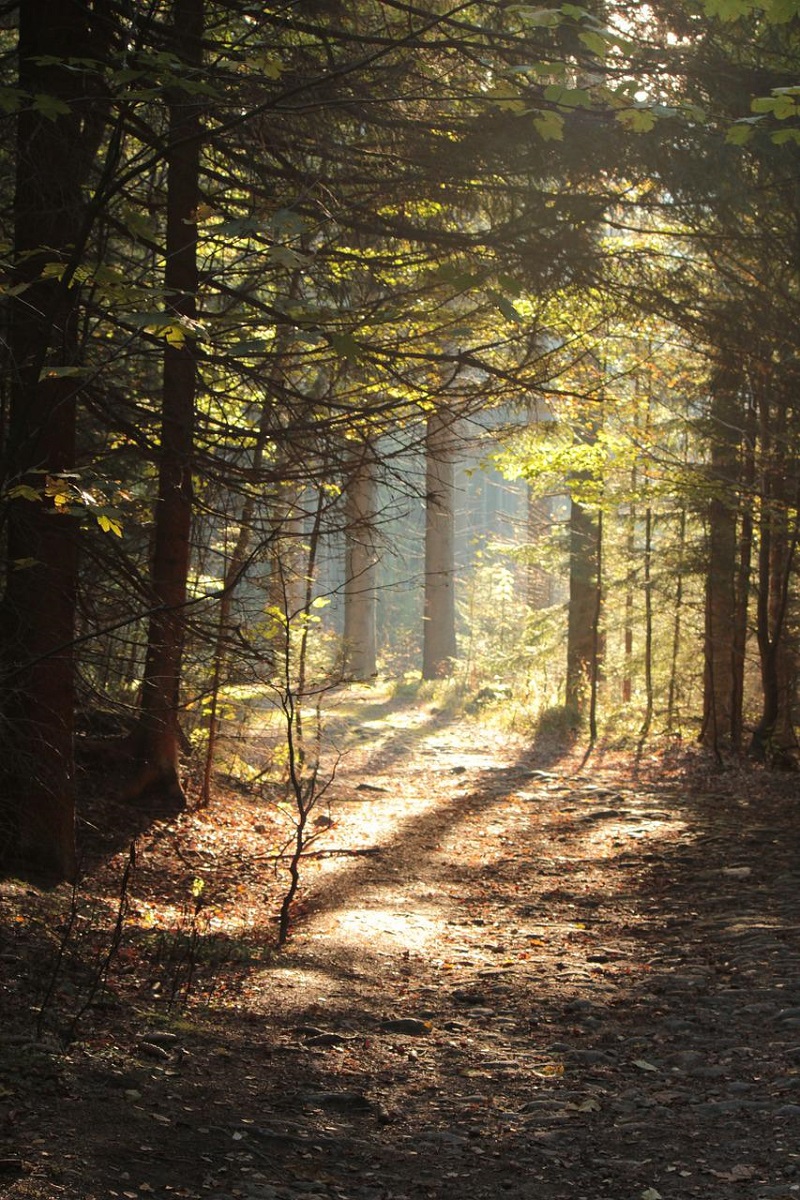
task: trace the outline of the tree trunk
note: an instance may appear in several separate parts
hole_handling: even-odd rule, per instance
[[[626,552],[627,556],[626,575],[624,630],[624,646],[622,692],[622,703],[630,703],[633,692],[634,605],[634,598],[636,531],[636,506],[634,498],[637,485],[637,470],[634,464],[631,473],[631,501],[627,519],[626,540]]]
[[[377,672],[377,638],[376,634],[377,578],[378,559],[376,554],[374,525],[377,506],[377,480],[374,460],[367,449],[346,483],[346,552],[344,596],[345,603],[344,652],[344,672],[350,678],[364,680],[374,677]]]
[[[598,557],[599,540],[597,518],[583,505],[573,500],[569,520],[569,587],[566,690],[565,701],[567,708],[579,715],[584,712],[589,695],[588,689],[597,669],[596,656],[599,652],[599,637],[594,633],[598,618],[600,583]]]
[[[683,603],[683,583],[686,542],[686,528],[687,520],[685,507],[681,507],[679,521],[675,593],[673,615],[672,642],[670,661],[670,670],[667,703],[667,730],[670,734],[675,731],[675,714],[678,691],[678,666],[681,648]]]
[[[64,60],[104,53],[92,27],[93,14],[86,4],[65,5],[57,0],[23,0],[19,7],[20,89],[68,107],[68,111],[47,115],[27,105],[18,116],[14,204],[15,282],[20,291],[12,297],[9,318],[9,353],[13,365],[5,475],[11,496],[7,512],[7,576],[2,611],[3,667],[3,757],[0,802],[0,855],[62,878],[75,877],[73,745],[74,681],[73,648],[78,546],[74,519],[57,510],[67,507],[57,500],[69,485],[58,484],[74,467],[78,362],[77,312],[80,289],[72,279],[87,217],[82,188],[98,145],[96,88],[80,71],[60,65]],[[55,265],[59,269],[43,277],[44,268]],[[22,487],[28,498],[13,492]]]
[[[455,541],[453,419],[446,409],[437,409],[428,416],[426,431],[426,497],[424,617],[423,636],[423,679],[434,679],[450,676],[456,655],[454,579],[455,575],[454,545]]]
[[[158,606],[150,621],[136,750],[140,772],[126,795],[130,800],[153,788],[181,804],[184,798],[179,776],[180,729],[178,719],[192,512],[192,473],[195,398],[197,382],[195,345],[190,328],[197,315],[196,300],[198,283],[196,214],[199,202],[199,164],[202,133],[199,106],[191,93],[176,86],[168,94],[169,126],[167,157],[167,215],[165,269],[166,321],[175,323],[184,336],[165,343],[163,370],[161,444],[151,587]],[[173,11],[173,50],[188,73],[198,74],[202,68],[203,0],[175,0]]]
[[[739,533],[738,556],[735,584],[735,610],[732,649],[733,653],[731,710],[731,742],[733,750],[742,751],[743,734],[745,669],[748,630],[749,602],[754,530],[753,511],[750,503],[743,503],[742,508]],[[754,495],[755,473],[755,446],[757,435],[757,415],[754,403],[749,403],[745,426],[741,474],[743,496]]]
[[[276,664],[282,664],[291,654],[291,628],[303,612],[306,585],[304,544],[307,513],[301,505],[302,490],[297,483],[284,483],[273,505],[270,544],[270,571],[268,589],[268,611],[273,617],[271,641]]]
[[[648,503],[645,513],[644,574],[645,625],[644,638],[645,713],[639,737],[643,740],[648,736],[651,727],[654,708],[653,666],[653,623],[652,600],[652,530],[653,522],[652,509]]]
[[[547,500],[537,495],[529,483],[527,489],[527,542],[530,549],[531,557],[527,565],[525,580],[526,594],[526,602],[531,609],[536,611],[549,607],[552,602],[552,578],[550,574],[533,561],[536,547],[543,539],[545,531],[549,531],[552,521]]]
[[[789,529],[787,477],[787,405],[781,396],[772,406],[766,385],[759,392],[759,425],[762,468],[761,472],[758,571],[757,621],[756,630],[760,657],[762,688],[762,717],[752,736],[750,752],[758,760],[776,766],[792,766],[797,745],[793,718],[794,648],[787,638],[787,620],[792,574],[798,539],[798,519],[795,513],[794,528]]]
[[[736,489],[739,471],[740,417],[737,381],[721,370],[713,384],[711,415],[711,451],[710,480],[711,496],[708,507],[708,544],[705,603],[704,696],[701,742],[718,754],[725,748],[730,748],[733,742],[734,640],[736,605],[735,585],[737,546]]]

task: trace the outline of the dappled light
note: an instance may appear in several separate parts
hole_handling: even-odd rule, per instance
[[[339,0],[271,5],[244,0],[9,0],[0,10],[0,544],[0,1196],[5,1200],[781,1200],[800,1194],[800,950],[797,782],[800,769],[800,0],[589,0],[546,7],[503,0]]]

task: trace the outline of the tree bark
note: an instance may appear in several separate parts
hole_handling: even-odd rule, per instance
[[[762,717],[751,738],[750,753],[758,760],[773,766],[794,766],[797,743],[794,722],[795,647],[788,637],[787,624],[791,584],[798,540],[797,481],[791,486],[787,477],[787,403],[781,395],[771,404],[768,382],[764,379],[758,391],[761,468],[756,634],[760,657],[762,692]],[[794,526],[790,530],[788,512],[790,488],[794,493],[792,500],[795,510]]]
[[[356,465],[346,484],[345,514],[346,518],[345,582],[344,668],[347,677],[366,681],[377,674],[377,641],[376,624],[378,560],[375,543],[375,523],[377,504],[377,480],[374,461],[368,449]]]
[[[179,775],[180,732],[178,714],[185,626],[184,607],[187,595],[193,498],[192,483],[195,402],[197,383],[196,346],[190,330],[197,315],[197,212],[199,201],[199,168],[202,133],[199,107],[194,95],[175,86],[168,95],[167,204],[165,265],[166,322],[175,322],[183,332],[183,340],[166,340],[163,365],[161,441],[152,574],[152,588],[157,607],[150,621],[136,748],[139,772],[126,796],[131,800],[154,788],[180,805],[185,801]],[[174,0],[172,33],[174,52],[187,72],[201,72],[204,0]]]
[[[435,679],[449,676],[457,653],[455,627],[455,561],[454,556],[455,534],[453,433],[453,417],[446,409],[437,409],[428,416],[425,441],[426,457],[425,595],[424,600],[423,651],[423,679]]]
[[[589,685],[597,670],[596,657],[599,639],[595,633],[600,603],[600,583],[598,557],[599,542],[597,518],[583,505],[573,499],[569,518],[569,591],[567,640],[566,707],[578,715],[584,712],[589,694]]]
[[[745,674],[754,529],[753,511],[750,503],[744,503],[741,507],[735,587],[735,610],[732,649],[733,653],[731,710],[731,744],[734,751],[741,751],[743,744]],[[757,434],[757,415],[755,405],[750,402],[745,420],[741,472],[742,494],[746,497],[754,495],[755,473],[755,449]]]
[[[95,36],[93,11],[89,4],[64,5],[56,0],[24,0],[19,6],[19,81],[21,92],[60,106],[48,115],[27,102],[18,116],[14,202],[15,282],[20,291],[10,299],[9,348],[13,368],[4,473],[11,497],[7,510],[7,574],[2,610],[3,678],[3,760],[0,787],[0,855],[62,878],[75,878],[73,749],[74,675],[73,648],[77,569],[77,524],[55,497],[74,465],[78,381],[77,313],[81,291],[73,276],[87,216],[82,192],[99,140],[96,82],[63,61],[103,55],[102,39]],[[19,486],[41,499],[14,497]]]
[[[704,664],[704,694],[701,742],[717,754],[733,745],[734,715],[734,634],[736,614],[737,507],[736,492],[738,481],[741,426],[737,380],[728,373],[720,371],[712,384],[710,485],[711,495],[708,506],[708,544],[706,574]]]

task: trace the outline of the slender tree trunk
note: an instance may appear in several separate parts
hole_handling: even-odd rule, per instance
[[[636,506],[634,498],[637,485],[637,472],[635,464],[631,471],[631,499],[627,522],[626,541],[627,562],[624,625],[624,665],[622,687],[622,699],[624,703],[630,703],[632,696],[634,629],[634,584],[636,573],[635,559],[636,541]]]
[[[757,435],[757,415],[755,405],[751,403],[748,408],[744,433],[742,464],[742,489],[744,500],[742,505],[739,532],[738,557],[735,584],[735,609],[732,648],[733,656],[731,709],[731,745],[737,751],[742,751],[743,733],[745,671],[748,630],[749,604],[754,531],[753,511],[750,497],[754,495],[755,477],[755,447]]]
[[[169,138],[167,154],[167,213],[165,278],[166,320],[177,322],[185,334],[181,343],[165,345],[163,373],[161,445],[152,573],[152,585],[158,608],[151,618],[141,700],[137,755],[141,771],[127,794],[131,799],[153,788],[181,804],[185,801],[179,777],[180,731],[178,717],[190,548],[195,401],[197,382],[196,350],[190,327],[197,315],[197,212],[199,201],[199,170],[201,137],[200,111],[194,95],[175,86],[169,93]],[[175,0],[173,8],[173,49],[188,74],[202,71],[203,0]]]
[[[589,723],[590,745],[594,747],[598,734],[598,726],[597,719],[602,657],[602,580],[603,558],[603,512],[599,510],[595,526],[596,534],[595,557],[597,581],[594,591],[594,604],[591,627],[591,657],[589,671],[590,694],[589,699]]]
[[[639,736],[644,740],[649,733],[652,722],[654,707],[653,666],[653,628],[652,605],[652,509],[648,503],[645,513],[644,576],[645,625],[644,644],[645,708],[645,714]]]
[[[377,674],[377,645],[376,622],[378,561],[375,543],[375,522],[377,506],[377,480],[374,461],[368,448],[354,468],[346,484],[345,514],[346,518],[344,659],[345,674],[350,678],[366,680]]]
[[[679,518],[678,545],[671,653],[667,705],[667,731],[673,733],[675,726],[675,715],[678,679],[678,664],[680,655],[682,632],[683,598],[683,582],[686,540],[686,509],[682,506]]]
[[[453,428],[453,418],[446,409],[438,409],[428,416],[426,431],[426,500],[424,621],[423,634],[423,679],[434,679],[449,676],[457,653],[455,629],[455,603],[454,592],[455,570],[454,550],[455,536]]]
[[[759,427],[762,464],[759,531],[758,586],[756,629],[760,657],[762,688],[762,715],[751,741],[750,751],[757,760],[780,766],[791,765],[797,745],[793,717],[793,649],[787,638],[787,619],[792,574],[798,539],[798,519],[795,513],[794,528],[790,530],[787,506],[787,455],[786,451],[787,405],[781,396],[772,406],[766,385],[759,388]]]
[[[600,584],[598,553],[599,542],[597,517],[585,506],[573,500],[569,520],[569,596],[567,642],[566,707],[578,714],[585,713],[592,678],[596,670],[595,656],[599,651],[599,638],[594,632],[600,602],[599,598]]]
[[[103,115],[91,80],[63,61],[104,54],[104,41],[95,36],[92,8],[84,4],[65,5],[57,0],[24,0],[19,6],[20,89],[64,105],[68,111],[47,115],[26,104],[18,116],[14,213],[15,284],[19,290],[10,300],[9,351],[13,367],[4,473],[11,497],[7,512],[7,575],[2,610],[3,665],[2,762],[0,778],[0,854],[65,879],[75,876],[73,745],[74,693],[73,641],[77,570],[76,522],[58,511],[58,482],[74,467],[78,363],[77,310],[81,291],[72,276],[87,217],[82,190],[96,150]]]
[[[713,384],[711,416],[712,435],[710,477],[711,496],[708,508],[708,549],[706,579],[704,665],[704,697],[701,742],[717,754],[731,746],[733,738],[734,636],[736,605],[735,585],[737,545],[736,493],[739,471],[740,418],[738,380],[721,370]]]

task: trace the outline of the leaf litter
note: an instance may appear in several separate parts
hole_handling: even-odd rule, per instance
[[[435,718],[401,726],[396,758],[387,732],[361,740],[336,779],[342,800],[331,797],[332,828],[319,829],[340,848],[381,847],[380,856],[332,856],[306,864],[290,942],[280,954],[274,950],[274,920],[281,874],[254,860],[279,839],[275,811],[234,789],[207,810],[141,827],[125,935],[96,1001],[70,1031],[95,968],[126,849],[118,810],[98,796],[91,819],[105,834],[93,848],[70,941],[63,932],[70,897],[9,880],[0,885],[2,1143],[0,1147],[0,1193],[11,1200],[56,1200],[66,1196],[250,1197],[254,1200],[452,1198],[454,1179],[464,1200],[624,1196],[678,1200],[745,1183],[755,1198],[797,1193],[798,1018],[788,1014],[800,1006],[800,930],[794,916],[800,875],[792,857],[792,791],[783,781],[732,767],[709,784],[704,761],[690,754],[657,756],[637,769],[624,756],[597,756],[580,775],[576,758],[541,761],[519,741]],[[31,1005],[41,1001],[60,946],[65,949],[40,1039],[31,1034]]]

